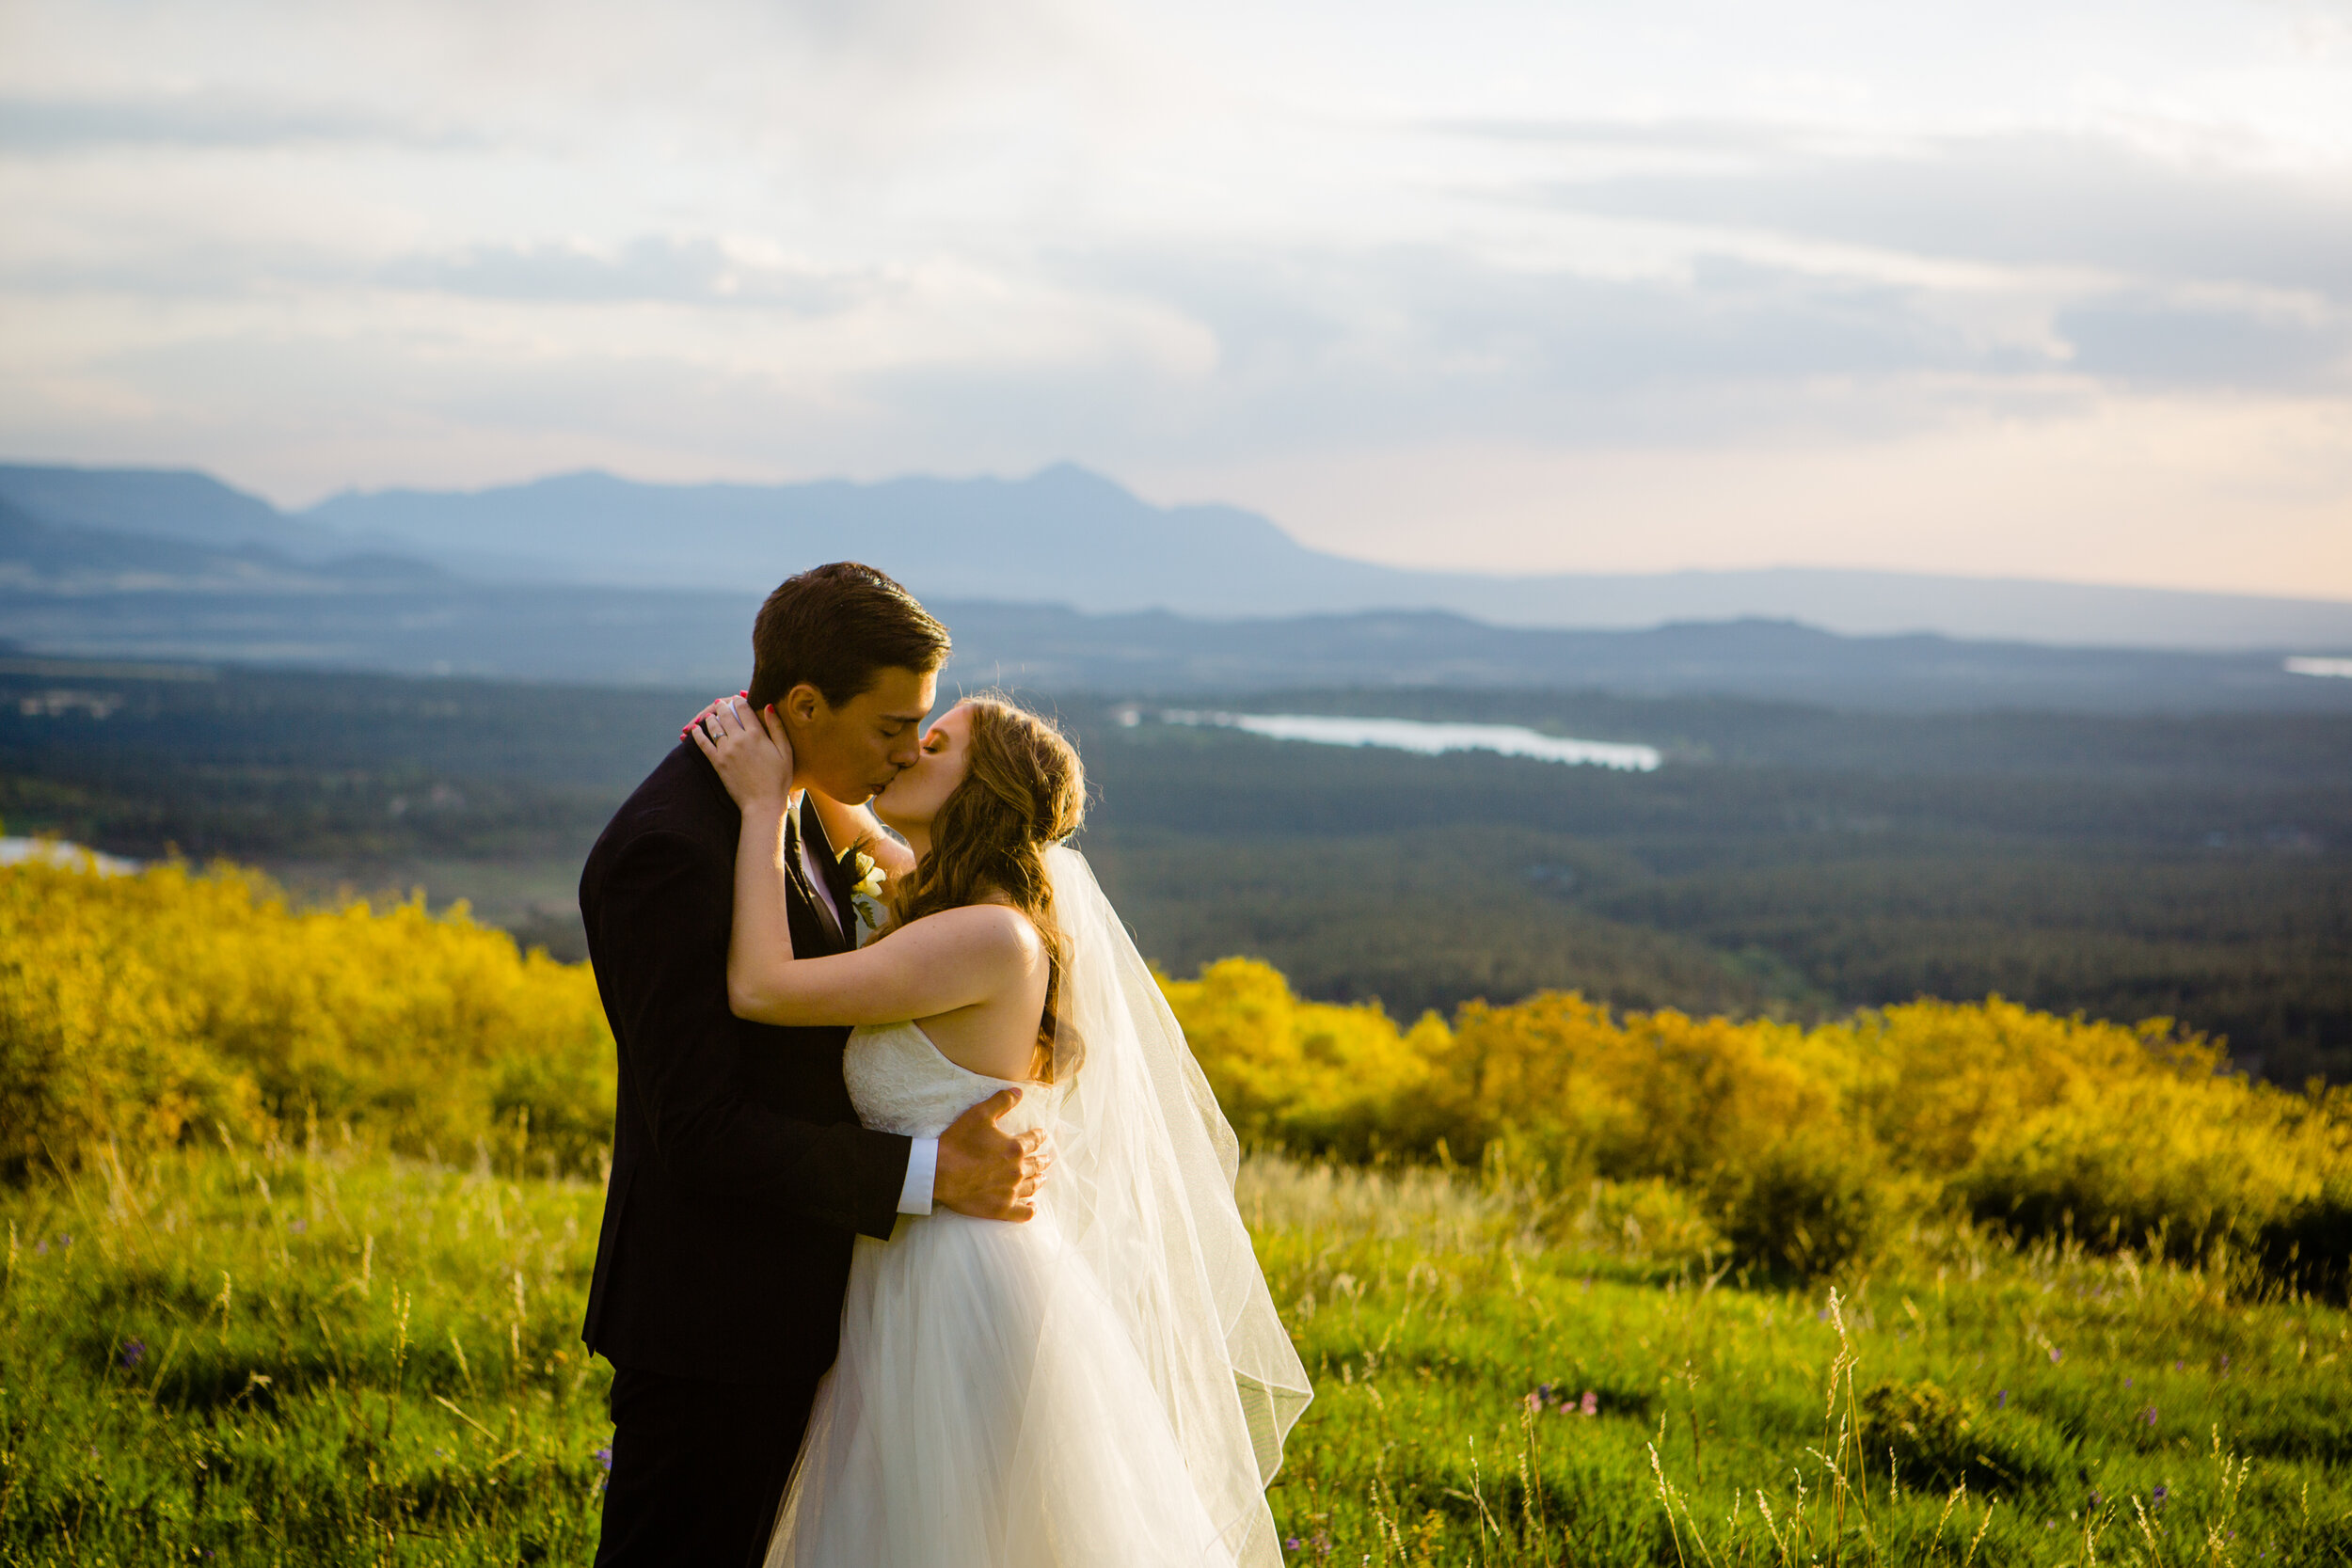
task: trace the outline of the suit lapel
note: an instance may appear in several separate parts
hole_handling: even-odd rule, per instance
[[[848,855],[838,847],[831,846],[819,817],[807,803],[807,796],[803,794],[803,808],[806,814],[805,819],[814,835],[809,841],[818,863],[824,868],[827,884],[845,921],[853,921],[852,889],[855,881]],[[853,944],[854,933],[848,940]]]
[[[814,833],[808,844],[821,863],[827,853],[821,828],[803,796],[803,809],[795,816],[786,856],[788,882],[794,896],[805,907],[823,941],[824,956],[848,950],[844,934],[825,898],[810,883],[800,849],[802,835]]]

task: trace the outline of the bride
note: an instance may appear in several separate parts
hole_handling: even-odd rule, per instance
[[[844,1075],[864,1123],[916,1137],[935,1136],[968,1106],[1008,1090],[1019,1101],[1003,1130],[1049,1129],[1057,1157],[1027,1224],[977,1220],[946,1211],[901,1218],[891,1240],[857,1239],[836,1362],[824,1378],[767,1555],[768,1568],[1039,1568],[1042,1565],[1278,1564],[1281,1556],[1263,1490],[1279,1463],[1283,1437],[1311,1397],[1304,1370],[1280,1325],[1232,1197],[1238,1148],[1148,970],[1080,855],[1060,843],[1080,826],[1085,790],[1077,754],[1055,727],[1008,703],[982,697],[963,702],[930,725],[919,758],[863,810],[815,798],[829,838],[871,858],[890,891],[861,902],[874,934],[856,952],[796,960],[787,920],[786,827],[794,761],[780,721],[723,700],[690,729],[742,811],[727,983],[734,1012],[770,1024],[853,1023]]]

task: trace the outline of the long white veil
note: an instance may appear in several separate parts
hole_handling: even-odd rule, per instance
[[[1275,1308],[1233,1196],[1240,1148],[1153,977],[1081,855],[1065,846],[1047,854],[1057,918],[1067,942],[1056,1011],[1056,1083],[1065,1085],[1053,1166],[1041,1200],[1133,1338],[1184,1453],[1186,1468],[1225,1546],[1243,1564],[1279,1564],[1281,1554],[1263,1490],[1279,1467],[1284,1438],[1311,1398],[1308,1377]]]

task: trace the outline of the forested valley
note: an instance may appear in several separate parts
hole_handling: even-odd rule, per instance
[[[1469,721],[1659,747],[1664,765],[1643,774],[1470,752],[1432,756],[1276,741],[1229,729],[1163,722],[1161,708],[1119,692],[1034,698],[1080,741],[1096,794],[1084,843],[1150,957],[1179,978],[1228,955],[1265,958],[1316,1000],[1378,1001],[1398,1019],[1560,988],[1616,1007],[1820,1021],[1866,1006],[1996,993],[2033,1007],[2127,1021],[2161,1016],[2223,1039],[2237,1064],[2280,1083],[2352,1076],[2352,718],[2319,715],[1867,714],[1751,701],[1401,689],[1258,693],[1185,706]],[[580,954],[571,884],[601,822],[707,692],[19,659],[0,663],[0,821],[11,834],[54,832],[119,855],[230,857],[264,867],[301,898],[423,890],[434,908],[465,897],[480,916],[564,958]]]

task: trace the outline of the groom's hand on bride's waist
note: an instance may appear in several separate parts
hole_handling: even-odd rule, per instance
[[[932,1205],[974,1217],[1019,1222],[1034,1216],[1034,1197],[1053,1160],[1044,1131],[1036,1128],[1016,1134],[1005,1132],[996,1123],[1019,1102],[1020,1090],[1008,1088],[967,1109],[940,1137]]]

